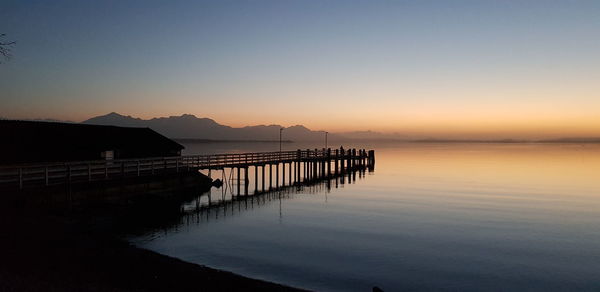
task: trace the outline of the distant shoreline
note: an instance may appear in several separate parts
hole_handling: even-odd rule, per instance
[[[278,143],[281,141],[277,140],[228,140],[208,139],[204,139],[184,138],[170,138],[173,140],[177,142],[190,143]],[[288,140],[283,140],[280,142],[285,143],[292,143],[296,141]]]
[[[509,143],[517,144],[521,143],[540,144],[570,144],[593,143],[600,143],[600,138],[593,138],[589,139],[585,138],[567,138],[563,139],[536,140],[515,140],[511,139],[495,140],[472,140],[436,139],[427,139],[406,141],[406,142],[419,143],[506,143],[511,144]]]
[[[462,143],[487,144],[600,144],[600,138],[565,138],[563,139],[535,140],[500,139],[502,140],[483,140],[439,139],[418,139],[414,140],[392,139],[354,139],[332,140],[332,143],[348,142],[357,143],[373,143],[377,142],[382,143],[441,143],[455,144]],[[231,140],[209,139],[179,138],[171,138],[175,141],[182,143],[279,143],[279,140]],[[302,141],[282,140],[281,143],[293,143],[316,142],[314,141]]]

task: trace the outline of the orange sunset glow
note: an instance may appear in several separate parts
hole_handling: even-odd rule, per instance
[[[47,119],[81,121],[111,112],[147,119],[188,114],[210,118],[222,124],[236,127],[277,124],[285,126],[303,125],[311,129],[334,132],[371,131],[417,138],[543,138],[600,136],[600,82],[599,40],[594,37],[599,19],[588,9],[558,5],[541,10],[530,2],[517,9],[508,4],[500,4],[488,10],[484,4],[459,8],[444,5],[389,9],[376,5],[338,10],[331,6],[314,9],[299,6],[296,14],[285,5],[275,7],[277,18],[260,18],[265,11],[245,15],[239,10],[215,6],[203,10],[209,20],[214,15],[224,16],[210,25],[202,25],[202,18],[187,22],[152,21],[142,18],[140,24],[121,14],[71,27],[68,21],[56,22],[56,29],[73,40],[69,42],[37,37],[45,22],[38,18],[27,22],[36,29],[26,30],[18,25],[20,9],[2,16],[8,34],[18,39],[13,56],[0,70],[0,87],[4,88],[0,117],[15,119]],[[112,36],[102,27],[103,22],[119,23],[128,28]],[[155,40],[144,32],[153,31],[168,42],[156,47],[142,46]],[[92,37],[81,50],[74,42],[88,35]],[[111,50],[103,50],[99,43],[110,43]],[[37,47],[49,48],[38,52]],[[85,8],[82,13],[93,13]]]

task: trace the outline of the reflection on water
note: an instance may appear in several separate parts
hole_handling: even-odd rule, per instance
[[[183,190],[184,194],[180,194],[166,204],[162,201],[138,206],[133,213],[122,218],[124,223],[130,225],[125,227],[126,233],[143,234],[145,242],[167,234],[173,231],[177,232],[180,227],[192,224],[198,224],[212,220],[224,220],[228,216],[235,216],[239,213],[252,210],[261,206],[275,202],[279,204],[279,217],[283,218],[282,205],[282,200],[294,198],[296,194],[324,194],[327,201],[327,194],[333,189],[342,188],[346,184],[352,184],[373,172],[374,167],[357,165],[339,172],[326,175],[318,175],[309,179],[302,177],[303,167],[300,167],[300,178],[296,181],[289,177],[289,184],[283,183],[266,191],[256,190],[249,194],[238,194],[234,189],[236,181],[227,181],[221,188],[214,188],[207,192],[199,193],[195,190],[189,191]],[[151,216],[154,220],[150,223],[146,220]],[[250,176],[250,181],[254,180],[254,176]]]
[[[132,239],[135,244],[181,259],[231,271],[248,276],[319,291],[369,291],[373,285],[388,291],[410,290],[497,291],[524,290],[600,290],[600,145],[478,144],[390,144],[369,147],[377,150],[377,170],[366,178],[329,188],[325,182],[298,189],[292,187],[280,192],[221,203],[217,208],[208,208],[208,198],[221,200],[219,189],[183,205],[178,223]]]

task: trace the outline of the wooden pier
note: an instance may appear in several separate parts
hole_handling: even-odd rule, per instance
[[[250,210],[273,201],[279,201],[294,198],[296,194],[300,193],[307,194],[318,194],[331,191],[331,189],[354,183],[359,179],[364,179],[367,171],[373,169],[366,166],[361,167],[357,166],[342,173],[325,175],[316,179],[305,181],[300,180],[291,184],[285,185],[273,190],[263,192],[255,189],[251,195],[237,195],[224,188],[221,193],[208,191],[199,195],[183,206],[179,206],[179,213],[181,217],[173,224],[197,224],[204,221],[213,220]]]
[[[347,150],[341,149],[311,149],[292,151],[249,153],[179,156],[137,159],[84,161],[57,163],[12,165],[0,167],[0,188],[9,189],[42,188],[48,186],[71,184],[81,184],[102,181],[110,181],[128,178],[160,176],[182,174],[204,170],[208,170],[209,176],[213,170],[220,170],[231,169],[230,174],[237,184],[237,193],[241,195],[242,185],[246,193],[250,182],[250,169],[254,171],[254,177],[255,190],[259,190],[259,183],[263,191],[281,185],[290,184],[294,181],[315,179],[319,177],[338,174],[357,167],[372,167],[375,163],[374,150],[363,150],[351,149]]]

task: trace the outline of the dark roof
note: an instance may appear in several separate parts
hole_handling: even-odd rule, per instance
[[[66,123],[28,121],[0,120],[0,136],[3,140],[0,144],[0,162],[7,161],[29,162],[34,161],[58,161],[62,159],[75,160],[100,159],[99,154],[103,151],[112,150],[118,153],[118,158],[128,158],[177,155],[184,147],[172,140],[148,128],[137,128]],[[10,157],[16,155],[21,156],[17,159]]]

